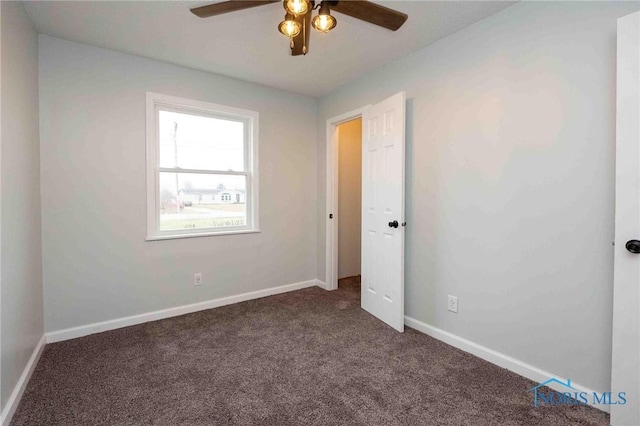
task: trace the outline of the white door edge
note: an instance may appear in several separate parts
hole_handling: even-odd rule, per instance
[[[628,402],[623,405],[611,405],[611,424],[616,425],[640,424],[640,254],[632,254],[625,248],[627,240],[640,239],[640,25],[640,12],[635,13],[618,19],[617,40],[616,136],[616,188],[613,311],[611,381],[611,391],[615,396],[620,392],[626,392]]]

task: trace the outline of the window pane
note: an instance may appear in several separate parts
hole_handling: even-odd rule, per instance
[[[160,167],[176,167],[192,169],[227,171],[244,171],[244,123],[235,121],[187,114],[160,110],[159,115],[159,123]]]
[[[160,231],[201,229],[210,228],[225,228],[243,226],[247,226],[246,181],[246,176],[228,175],[216,175],[181,173],[164,173],[160,174],[160,192],[159,196],[160,208]]]

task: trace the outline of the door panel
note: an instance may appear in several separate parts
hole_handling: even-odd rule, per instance
[[[612,358],[612,377],[611,390],[615,396],[619,392],[626,392],[628,404],[611,406],[611,424],[616,425],[640,424],[640,254],[631,252],[625,247],[628,240],[640,240],[640,38],[640,12],[618,19],[617,50],[616,128],[616,184],[614,270]]]
[[[362,307],[375,316],[399,331],[404,331],[404,209],[405,93],[401,92],[369,108],[363,115],[363,158],[362,261]],[[393,228],[388,224],[395,221],[399,224]]]

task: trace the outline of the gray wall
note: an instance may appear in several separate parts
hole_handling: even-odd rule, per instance
[[[45,329],[52,331],[313,279],[316,271],[316,153],[315,134],[317,103],[314,99],[232,79],[53,38],[40,36],[41,147],[43,268],[45,287]],[[258,111],[260,115],[259,139],[260,217],[261,233],[146,242],[145,105],[146,90]],[[203,286],[194,288],[192,275],[196,272],[203,272]]]
[[[0,276],[2,349],[1,356],[1,379],[0,406],[4,409],[8,399],[43,333],[43,298],[41,256],[38,105],[38,37],[28,18],[21,2],[1,2],[1,57],[2,70],[1,79],[2,107],[0,116],[1,140],[0,188],[1,192],[1,272]]]
[[[403,91],[407,91],[406,254],[406,315],[595,389],[606,390],[610,388],[613,265],[616,44],[616,19],[639,9],[638,2],[522,2],[376,71],[320,100],[318,130],[318,213],[325,210],[325,120]],[[318,221],[318,277],[325,279],[325,220]],[[447,313],[447,293],[459,296],[459,314]]]

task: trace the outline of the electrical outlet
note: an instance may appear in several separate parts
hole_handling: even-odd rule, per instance
[[[198,286],[202,285],[202,273],[195,273],[193,276],[193,282],[194,286]]]
[[[448,310],[454,313],[458,313],[458,299],[456,296],[448,295]]]

